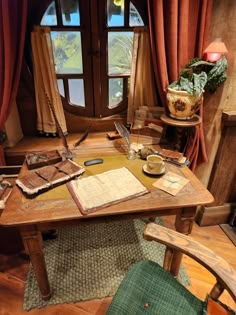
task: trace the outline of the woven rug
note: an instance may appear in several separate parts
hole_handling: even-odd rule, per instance
[[[52,291],[52,298],[48,301],[43,301],[40,296],[37,284],[31,266],[30,266],[26,281],[23,306],[25,310],[63,303],[71,303],[98,298],[113,296],[125,274],[131,265],[143,259],[150,259],[162,265],[165,246],[154,242],[149,242],[143,239],[143,233],[146,223],[145,219],[144,220],[121,221],[97,224],[91,224],[59,229],[57,239],[44,241],[44,251],[49,280]],[[189,285],[189,279],[183,267],[181,266],[179,278],[182,284]],[[161,223],[159,218],[157,223]]]

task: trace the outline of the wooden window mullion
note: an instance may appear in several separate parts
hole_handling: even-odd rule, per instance
[[[57,25],[61,27],[62,27],[63,23],[62,25],[62,12],[61,7],[60,0],[56,0],[58,1],[55,1],[56,12],[57,18]]]

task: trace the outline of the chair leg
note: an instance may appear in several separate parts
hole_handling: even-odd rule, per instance
[[[170,272],[174,278],[177,278],[179,273],[180,266],[182,261],[183,254],[180,252],[176,250],[174,250],[173,253],[172,263],[171,265]]]
[[[164,270],[167,270],[165,271],[170,272],[171,264],[172,264],[173,254],[173,249],[167,247],[165,251],[164,261],[163,262],[163,266]]]
[[[224,289],[220,284],[221,283],[217,282],[212,289],[210,293],[210,296],[214,299],[218,299],[222,293],[223,293]]]

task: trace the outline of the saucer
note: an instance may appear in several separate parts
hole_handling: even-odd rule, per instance
[[[151,171],[149,170],[147,164],[146,164],[144,165],[143,166],[143,170],[146,174],[158,176],[163,175],[165,172],[165,167],[163,167],[161,171],[157,173],[158,172]]]

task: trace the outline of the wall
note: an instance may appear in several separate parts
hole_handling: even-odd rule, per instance
[[[217,38],[221,38],[228,50],[227,57],[228,61],[227,80],[222,87],[221,87],[212,95],[206,95],[204,102],[204,131],[206,139],[206,144],[209,161],[198,166],[195,173],[205,186],[207,187],[215,158],[221,135],[221,116],[223,110],[236,110],[236,65],[235,61],[236,55],[236,0],[214,0],[209,41],[210,42]]]

